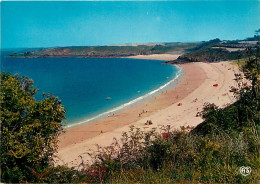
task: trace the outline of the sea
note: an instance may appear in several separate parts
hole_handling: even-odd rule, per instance
[[[35,87],[39,89],[36,96],[36,100],[41,100],[43,92],[52,94],[60,99],[66,110],[66,118],[62,123],[65,128],[76,126],[86,123],[90,123],[97,120],[111,115],[131,106],[153,97],[153,96],[166,90],[176,85],[183,74],[182,69],[177,66],[164,64],[165,61],[155,60],[130,59],[126,58],[13,58],[5,57],[13,52],[7,51],[1,51],[1,72],[8,72],[33,79]]]

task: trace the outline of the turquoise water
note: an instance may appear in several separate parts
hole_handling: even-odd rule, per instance
[[[74,124],[81,122],[89,122],[92,117],[101,118],[140,101],[143,97],[148,98],[156,92],[155,90],[164,85],[175,77],[180,69],[178,67],[169,65],[163,65],[163,61],[114,58],[27,58],[4,58],[5,52],[1,60],[1,67],[2,71],[10,72],[13,74],[18,73],[22,76],[26,76],[33,79],[35,82],[34,86],[40,89],[36,98],[39,100],[43,92],[48,92],[60,98],[65,107],[67,119],[62,122],[66,125]],[[108,96],[112,100],[105,100]],[[101,114],[103,116],[97,116]]]

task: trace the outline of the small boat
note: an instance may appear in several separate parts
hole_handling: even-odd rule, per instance
[[[111,100],[113,98],[109,97],[106,97],[106,100]]]

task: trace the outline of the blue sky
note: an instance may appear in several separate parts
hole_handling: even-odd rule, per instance
[[[145,1],[141,2],[126,1],[122,2],[95,2],[87,1],[73,2],[69,1],[65,2],[7,2],[5,1],[1,3],[1,48],[23,48],[65,46],[104,45],[112,44],[135,43],[160,42],[184,42],[208,40],[216,38],[225,39],[242,39],[253,35],[255,30],[260,28],[260,1],[197,1],[149,2]]]

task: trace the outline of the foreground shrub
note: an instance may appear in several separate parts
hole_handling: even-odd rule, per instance
[[[96,161],[94,165],[97,168],[101,167],[105,168],[107,176],[102,181],[110,183],[158,183],[177,182],[230,183],[242,183],[255,182],[259,180],[259,153],[250,151],[250,143],[243,132],[234,136],[231,136],[225,132],[220,132],[209,134],[205,136],[201,135],[195,135],[182,131],[172,130],[167,132],[168,138],[166,139],[161,136],[161,133],[152,132],[143,132],[136,128],[132,127],[132,131],[127,134],[128,136],[117,142],[116,150],[108,147],[99,150],[97,157],[95,157]],[[240,166],[251,166],[252,172],[248,177],[243,177],[239,172]],[[126,152],[123,143],[128,142],[135,142],[135,146],[131,147]],[[139,142],[131,139],[138,137]],[[151,139],[145,141],[146,136]]]
[[[65,111],[59,99],[53,96],[47,95],[43,97],[42,101],[36,101],[34,96],[35,96],[37,89],[32,87],[33,81],[25,77],[14,76],[4,73],[1,74],[0,99],[1,137],[1,181],[6,182],[37,182],[42,180],[42,178],[51,172],[51,167],[53,163],[53,154],[56,150],[57,146],[57,138],[62,131],[61,122],[65,117]]]

